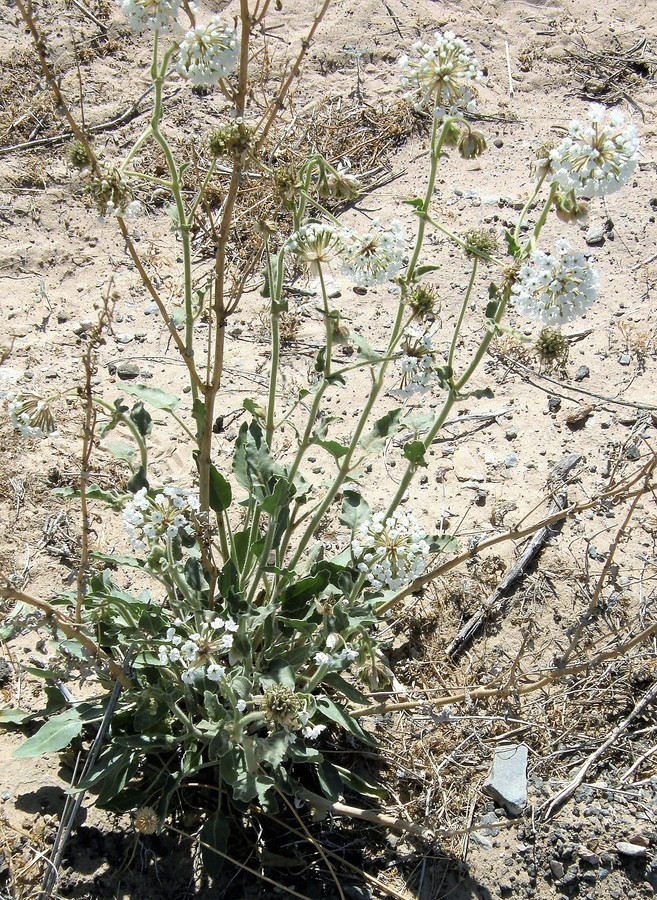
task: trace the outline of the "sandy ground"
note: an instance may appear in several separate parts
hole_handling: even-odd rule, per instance
[[[441,170],[436,193],[436,212],[457,233],[483,224],[501,233],[530,194],[530,159],[594,98],[622,107],[642,137],[642,159],[628,189],[593,203],[587,223],[563,225],[553,217],[544,231],[546,244],[563,235],[581,248],[600,231],[604,236],[590,247],[601,275],[600,299],[588,317],[567,328],[571,353],[562,371],[544,372],[528,344],[510,340],[497,345],[477,374],[475,387],[493,387],[494,397],[463,402],[430,453],[430,467],[412,489],[407,504],[430,530],[457,528],[462,542],[511,526],[543,500],[550,468],[567,453],[582,455],[568,499],[581,501],[606,487],[611,473],[630,472],[648,459],[655,445],[657,322],[655,312],[657,179],[654,76],[657,62],[652,3],[635,0],[622,4],[523,2],[441,3],[424,0],[335,0],[312,48],[288,115],[330,105],[337,133],[364,109],[374,119],[400,96],[396,60],[416,38],[450,27],[471,44],[485,69],[478,105],[490,149],[480,160],[464,161],[453,153]],[[657,891],[654,738],[657,723],[650,708],[616,739],[557,818],[541,823],[538,808],[563,786],[655,681],[654,648],[648,641],[620,660],[535,696],[461,705],[442,723],[429,710],[388,720],[379,729],[400,806],[432,826],[462,832],[426,849],[370,837],[359,862],[402,897],[650,897]],[[75,394],[86,325],[111,282],[118,295],[113,334],[101,351],[95,385],[107,400],[119,396],[123,382],[116,366],[134,364],[140,381],[183,395],[184,374],[115,229],[85,205],[80,177],[66,163],[66,144],[33,146],[62,132],[15,8],[3,3],[0,73],[0,153],[0,347],[8,352],[0,369],[0,397],[15,389]],[[444,649],[516,556],[511,543],[416,598],[395,623],[395,673],[404,687],[444,693],[458,685],[484,685],[522,653],[524,670],[550,662],[580,620],[628,505],[578,515],[549,545],[497,620],[457,663],[447,663]],[[80,420],[73,395],[58,401],[61,435],[46,442],[22,441],[0,417],[0,567],[20,586],[44,598],[69,585],[79,532],[74,506],[66,506],[49,488],[74,481],[79,459]],[[122,826],[90,809],[63,873],[62,896],[87,897],[284,896],[283,889],[238,880],[213,893],[195,883],[189,847],[166,838],[135,844]],[[77,10],[56,1],[40,7],[40,22],[50,37],[62,82],[80,115],[73,36],[78,47],[87,125],[110,122],[125,112],[147,87],[141,72],[128,81],[125,66],[135,58],[147,66],[147,46],[134,41],[116,12],[98,0],[90,10],[110,27],[101,31]],[[600,614],[589,624],[583,650],[593,652],[654,623],[657,510],[650,494],[642,499],[616,553]],[[16,873],[32,851],[45,848],[63,796],[56,758],[22,761],[11,757],[23,736],[4,728],[0,744],[0,787],[7,859]],[[244,396],[265,399],[268,347],[262,297],[254,290],[231,322],[224,399],[226,429],[217,441],[217,465],[229,465]],[[427,137],[419,133],[370,156],[380,184],[344,215],[344,222],[400,217],[410,233],[413,218],[400,202],[423,191]],[[480,791],[497,743],[523,741],[529,748],[529,808],[513,821]],[[175,243],[158,197],[144,193],[145,215],[132,226],[139,248],[167,293],[176,291]],[[387,285],[358,294],[337,274],[333,284],[344,320],[377,347],[384,341],[395,301]],[[296,300],[294,338],[285,348],[281,369],[282,396],[304,382],[321,334],[312,295]],[[10,667],[2,687],[5,705],[38,705],[41,685],[20,668],[49,653],[27,630],[2,652]],[[442,305],[437,322],[450,335],[467,277],[462,258],[437,234],[427,244],[443,267],[435,280]],[[194,145],[221,113],[222,98],[173,95],[169,123],[182,144]],[[154,475],[191,485],[194,468],[183,441],[163,420],[154,435]],[[303,0],[272,15],[271,73],[279,71],[287,49],[305,32],[311,4]],[[373,507],[394,492],[401,464],[400,448],[391,446],[373,470],[367,497]],[[146,102],[135,119],[106,129],[98,140],[117,158],[144,125]],[[278,872],[277,879],[311,896],[338,897],[336,885],[315,866],[310,881]],[[326,405],[348,431],[362,380],[329,395]],[[95,530],[98,549],[128,548],[116,520],[99,509]],[[481,326],[474,313],[486,303],[486,282],[482,279],[458,357],[466,359]],[[380,888],[345,875],[345,897],[384,896]],[[29,874],[19,886],[0,867],[4,896],[29,897]],[[102,448],[97,458],[108,484],[126,473]],[[330,474],[330,462],[319,454],[307,476],[318,486]],[[510,322],[527,338],[537,337],[536,327],[513,315]],[[646,848],[634,858],[617,849],[623,840]],[[291,435],[281,434],[278,450],[284,457]],[[492,827],[468,836],[464,831],[483,822]]]

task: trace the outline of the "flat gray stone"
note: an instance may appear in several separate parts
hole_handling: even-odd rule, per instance
[[[519,815],[527,804],[527,770],[528,748],[525,744],[515,745],[504,744],[496,748],[490,773],[484,783],[483,788],[484,793],[501,803],[510,815],[515,816]]]
[[[641,845],[632,843],[625,841],[621,841],[616,844],[617,851],[621,854],[628,857],[640,857],[645,856],[647,852],[647,848]]]

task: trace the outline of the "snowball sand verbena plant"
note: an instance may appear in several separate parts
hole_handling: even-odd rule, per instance
[[[79,137],[92,171],[92,195],[101,211],[111,211],[140,276],[160,312],[189,377],[189,392],[176,397],[148,384],[116,385],[139,402],[132,408],[91,395],[85,409],[108,414],[96,437],[127,427],[140,453],[116,452],[134,468],[128,491],[99,490],[87,465],[80,494],[88,489],[114,509],[121,508],[133,556],[100,553],[97,570],[80,572],[78,628],[100,635],[124,681],[105,751],[81,787],[101,787],[97,803],[119,812],[136,808],[153,810],[161,823],[189,782],[207,785],[211,808],[203,825],[202,840],[226,852],[229,820],[278,810],[281,795],[302,800],[312,788],[324,791],[327,804],[349,788],[381,797],[383,789],[354,776],[333,751],[344,731],[364,745],[375,741],[360,725],[356,709],[366,707],[386,638],[378,623],[446,546],[400,506],[454,406],[470,395],[488,394],[469,385],[513,301],[520,312],[554,325],[586,312],[595,298],[597,276],[583,256],[562,240],[551,255],[535,248],[554,201],[555,187],[535,212],[543,180],[508,238],[508,257],[498,260],[495,240],[474,230],[459,237],[432,214],[437,173],[455,127],[468,130],[460,153],[479,156],[486,140],[462,119],[481,75],[473,51],[450,31],[414,48],[415,55],[401,60],[402,83],[417,105],[434,107],[426,193],[406,206],[407,223],[374,221],[349,227],[321,206],[324,197],[352,199],[359,180],[309,149],[306,162],[277,168],[270,158],[270,142],[284,157],[287,121],[276,130],[289,80],[284,81],[265,114],[247,91],[256,23],[245,20],[238,31],[217,18],[178,36],[172,28],[178,6],[134,1],[127,9],[139,27],[173,30],[170,38],[153,40],[153,105],[149,124],[109,178],[82,130]],[[271,343],[267,383],[259,395],[243,398],[243,420],[232,442],[219,445],[216,436],[224,364],[231,349],[226,325],[246,293],[259,291],[270,299]],[[171,259],[181,259],[178,309],[157,287],[126,222],[133,190],[153,180],[134,163],[147,143],[157,143],[169,172],[157,182],[170,196],[178,227],[170,236]],[[182,187],[188,160],[178,160],[167,127],[167,78],[209,88],[239,67],[239,76],[219,88],[224,123],[207,137],[213,159],[194,192]],[[307,382],[281,410],[281,317],[286,311],[300,259],[318,276],[320,300],[314,307],[324,334]],[[386,286],[397,307],[376,351],[354,327],[346,362],[335,351],[335,329],[344,310],[332,308],[323,278],[330,266],[357,287]],[[170,418],[177,440],[189,440],[188,488],[155,485],[147,449],[154,422],[145,405]],[[463,252],[471,273],[450,333],[425,321],[446,292],[440,244],[425,248],[427,229],[435,228]],[[365,458],[386,448],[398,454],[399,480],[384,511],[371,515]],[[254,173],[282,196],[275,219],[261,224],[245,243],[242,231],[253,206]],[[217,241],[202,330],[195,298],[207,289],[208,265],[191,236],[206,233]],[[348,428],[325,413],[346,383],[358,399]],[[50,430],[37,401],[13,409],[16,427]],[[430,390],[440,396],[414,419],[391,400]],[[220,221],[202,200],[211,176],[223,179]],[[320,482],[307,465],[315,451],[327,455],[331,474]],[[149,585],[136,591],[123,566],[139,572]],[[468,321],[475,349],[470,354],[461,337]],[[73,709],[64,710],[80,733],[86,724]],[[534,213],[537,221],[526,239],[522,227]],[[331,731],[331,753],[325,753],[320,738]],[[323,536],[327,522],[335,534],[330,545]]]

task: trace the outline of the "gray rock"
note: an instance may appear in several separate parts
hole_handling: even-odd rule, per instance
[[[574,381],[580,382],[589,377],[590,371],[588,367],[582,364],[578,369],[574,376]]]
[[[137,377],[140,373],[139,366],[133,362],[128,361],[119,363],[116,367],[116,373],[118,377],[125,380]]]
[[[621,365],[626,366],[630,365],[631,361],[631,357],[629,353],[621,353],[618,358],[618,361]]]
[[[484,793],[501,803],[510,815],[515,816],[519,815],[527,804],[527,777],[526,773],[528,753],[528,749],[525,745],[505,744],[496,748],[490,773],[483,785]]]
[[[586,234],[585,239],[586,244],[590,246],[604,244],[607,229],[604,223],[599,225],[594,225],[589,228]]]
[[[558,412],[562,405],[562,401],[560,397],[552,395],[548,396],[548,406],[549,412],[554,413]]]
[[[625,841],[621,841],[616,844],[617,851],[624,856],[636,858],[645,856],[647,852],[647,848],[641,845],[632,843]]]
[[[549,864],[550,869],[552,874],[555,879],[559,880],[563,878],[565,874],[564,865],[557,859],[550,859]]]

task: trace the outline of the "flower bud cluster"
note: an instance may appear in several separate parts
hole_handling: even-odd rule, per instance
[[[383,513],[375,514],[370,521],[363,523],[358,530],[351,546],[352,553],[360,571],[365,574],[372,587],[376,589],[384,588],[397,591],[424,573],[430,552],[430,548],[416,518],[410,514],[396,512],[386,519]]]
[[[15,396],[8,394],[8,410],[11,422],[15,429],[19,431],[23,437],[38,438],[44,438],[48,436],[57,436],[56,426],[52,412],[47,401],[36,394],[31,392]]]
[[[599,275],[586,258],[565,240],[561,240],[556,243],[554,254],[550,254],[539,250],[533,252],[528,263],[521,267],[512,288],[512,297],[519,311],[530,318],[552,326],[566,323],[582,315],[589,309],[596,299],[599,280]]]
[[[135,218],[141,212],[141,204],[133,198],[132,190],[125,182],[117,169],[112,169],[101,177],[94,179],[88,187],[88,191],[101,217],[112,216],[118,216],[129,219]]]
[[[230,157],[243,162],[248,156],[251,148],[252,138],[252,129],[239,117],[234,121],[222,126],[211,135],[209,142],[210,151],[215,158]]]
[[[433,46],[421,41],[413,44],[413,49],[420,59],[412,59],[405,55],[400,58],[399,63],[402,73],[401,77],[402,85],[409,91],[408,96],[418,110],[432,104],[441,112],[455,113],[461,110],[473,111],[474,107],[473,85],[483,79],[477,60],[471,48],[452,32],[448,31],[443,34],[436,32]]]
[[[361,186],[359,180],[349,171],[349,167],[339,163],[335,172],[331,172],[322,177],[319,183],[318,190],[319,196],[323,199],[330,199],[346,201],[353,201],[357,199],[361,192]]]
[[[616,110],[609,112],[602,105],[594,104],[589,109],[590,123],[583,123],[577,120],[572,121],[566,138],[549,152],[550,167],[553,173],[553,180],[565,191],[574,191],[577,197],[588,198],[605,196],[618,190],[626,184],[637,166],[639,151],[639,140],[634,125],[625,126],[623,113]]]
[[[211,86],[234,71],[238,64],[240,48],[237,33],[234,27],[223,22],[219,16],[214,16],[208,26],[199,25],[187,32],[179,47],[179,58],[175,69],[195,86]]]
[[[153,497],[148,494],[147,489],[143,488],[136,492],[132,500],[125,505],[123,513],[123,522],[133,547],[137,550],[145,552],[154,547],[160,542],[180,536],[181,531],[193,536],[194,529],[189,516],[199,510],[199,499],[189,491],[171,486],[165,486],[162,491]]]

